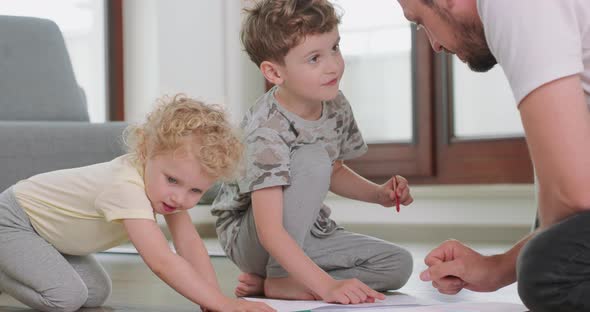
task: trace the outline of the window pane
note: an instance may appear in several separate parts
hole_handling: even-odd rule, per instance
[[[340,87],[352,105],[357,121],[365,139],[369,143],[410,142],[412,138],[412,68],[411,55],[412,45],[410,24],[404,17],[399,5],[391,0],[332,0],[336,5],[341,8],[344,14],[339,28],[341,37],[341,49],[346,65],[346,69]]]
[[[78,84],[84,89],[89,111],[90,120],[94,122],[104,122],[106,118],[106,73],[105,0],[62,0],[58,1],[36,0],[0,0],[3,15],[12,15],[38,17],[52,20],[61,28],[72,63]]]
[[[456,137],[464,138],[487,137],[508,137],[523,136],[523,130],[516,104],[507,80],[501,68],[497,66],[487,73],[474,73],[454,55],[452,60],[454,103],[454,132]]]

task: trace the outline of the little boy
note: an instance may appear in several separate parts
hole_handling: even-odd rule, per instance
[[[401,204],[407,205],[413,202],[406,179],[397,175],[381,186],[363,178],[343,164],[343,160],[355,158],[366,152],[367,148],[354,119],[350,105],[338,88],[345,65],[339,49],[338,16],[328,0],[263,0],[249,10],[242,29],[242,41],[251,59],[260,69],[265,78],[275,86],[260,98],[248,112],[241,125],[245,133],[246,163],[245,172],[237,182],[224,184],[213,205],[212,213],[218,217],[216,225],[221,244],[229,257],[241,270],[236,296],[263,295],[271,298],[321,300],[346,304],[368,302],[385,298],[377,290],[397,289],[404,285],[412,272],[412,256],[405,249],[385,241],[346,231],[329,218],[331,210],[322,203],[328,191],[349,198],[393,207],[397,195]]]

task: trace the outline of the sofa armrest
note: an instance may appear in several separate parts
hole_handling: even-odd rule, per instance
[[[0,121],[0,192],[20,180],[36,174],[54,170],[84,166],[96,163],[109,161],[125,152],[122,140],[122,133],[127,124],[123,122],[98,123],[94,124],[86,122],[42,122]]]

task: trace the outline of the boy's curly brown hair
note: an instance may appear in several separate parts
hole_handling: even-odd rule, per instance
[[[203,169],[207,174],[216,179],[232,179],[235,175],[242,156],[243,146],[235,128],[231,126],[223,109],[217,105],[207,105],[200,101],[187,97],[181,93],[172,97],[165,96],[157,100],[157,106],[152,112],[148,114],[147,119],[143,124],[129,126],[125,131],[124,138],[129,152],[134,153],[138,162],[143,166],[148,158],[163,152],[174,152],[187,148],[200,163]]]
[[[251,60],[258,66],[264,61],[274,61],[284,66],[284,58],[290,49],[299,44],[307,35],[320,34],[332,31],[340,22],[340,16],[336,11],[333,5],[327,0],[262,0],[254,3],[253,7],[245,10],[246,16],[242,25],[241,36],[242,43]]]

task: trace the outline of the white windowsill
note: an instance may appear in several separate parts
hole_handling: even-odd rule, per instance
[[[411,187],[414,203],[408,207],[401,207],[401,213],[396,213],[394,209],[386,209],[378,205],[346,199],[330,193],[326,199],[326,204],[332,208],[332,217],[341,224],[418,224],[423,225],[432,224],[436,225],[447,224],[457,225],[508,226],[520,226],[527,227],[532,223],[536,212],[534,197],[534,186],[531,184],[503,185],[472,185],[416,186]],[[190,211],[194,223],[199,224],[215,223],[215,219],[210,213],[210,205],[200,205]]]

